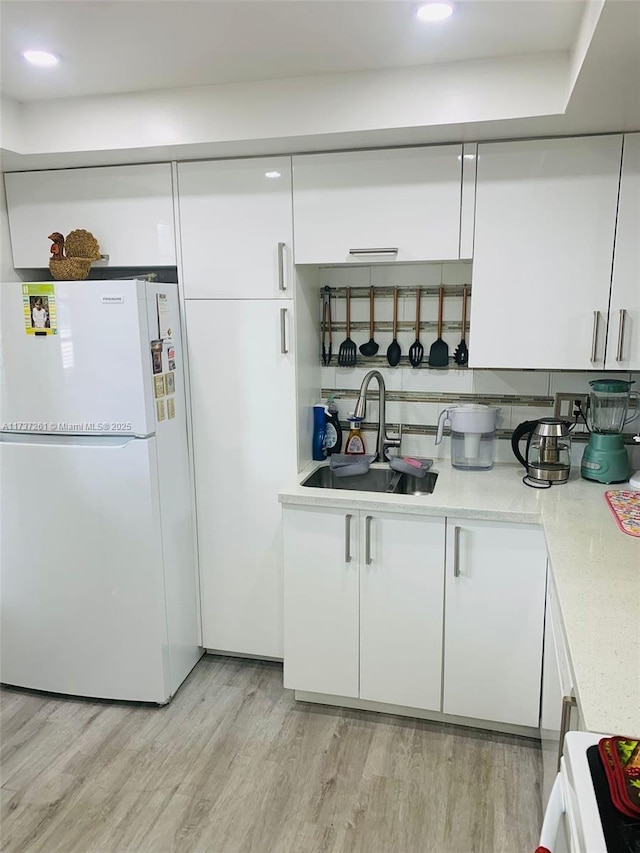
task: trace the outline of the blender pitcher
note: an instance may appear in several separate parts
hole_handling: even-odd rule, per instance
[[[625,424],[637,417],[639,408],[638,401],[638,393],[630,390],[632,382],[618,379],[591,380],[590,406],[589,410],[590,414],[591,431],[602,434],[621,434]],[[629,405],[633,398],[634,404],[631,414],[627,416]]]
[[[448,407],[439,414],[435,444],[439,444],[442,440],[445,422],[451,423],[451,461],[452,467],[464,470],[487,470],[493,467],[495,455],[496,425],[500,408],[481,405],[460,405]]]
[[[590,382],[589,424],[591,433],[581,461],[581,476],[585,479],[606,484],[624,482],[629,478],[629,461],[622,434],[625,424],[634,419],[639,414],[638,393],[630,391],[631,381],[604,378]],[[629,404],[632,399],[634,404],[631,414],[628,414]]]

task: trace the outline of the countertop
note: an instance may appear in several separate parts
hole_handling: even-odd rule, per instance
[[[544,491],[528,488],[522,482],[523,468],[501,463],[489,471],[458,471],[446,462],[432,469],[439,474],[434,494],[419,497],[362,492],[313,489],[299,485],[320,463],[312,463],[279,496],[280,503],[324,507],[365,509],[541,524],[545,533],[554,585],[556,590],[573,671],[577,701],[586,730],[640,737],[640,539],[621,532],[603,496],[606,489],[623,489],[625,484],[606,486],[581,479],[578,471],[572,471],[569,482]]]

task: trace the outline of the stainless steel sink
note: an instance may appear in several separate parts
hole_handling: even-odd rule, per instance
[[[355,476],[337,477],[329,466],[323,466],[314,471],[302,484],[303,486],[328,489],[356,490],[385,493],[396,476],[396,472],[390,469],[369,469],[367,473]]]
[[[417,477],[406,473],[402,473],[396,487],[393,492],[395,494],[420,496],[419,495],[431,494],[434,491],[438,475],[436,472],[427,471],[425,475],[421,477]]]
[[[306,487],[326,489],[351,490],[404,495],[420,495],[431,494],[434,490],[438,474],[434,472],[427,472],[424,477],[418,477],[386,468],[372,468],[365,474],[355,476],[337,477],[329,466],[321,466],[300,484]]]

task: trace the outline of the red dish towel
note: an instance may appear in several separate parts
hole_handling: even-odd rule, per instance
[[[624,532],[631,536],[640,537],[640,491],[612,490],[605,491],[605,498],[613,514],[620,529]]]

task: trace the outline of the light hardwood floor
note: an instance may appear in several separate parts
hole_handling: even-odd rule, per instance
[[[405,718],[298,703],[282,685],[282,670],[278,664],[205,656],[168,707],[156,708],[46,697],[7,689],[2,691],[0,734],[2,745],[2,853],[324,853],[530,853],[535,849],[540,818],[540,752],[535,741]]]

